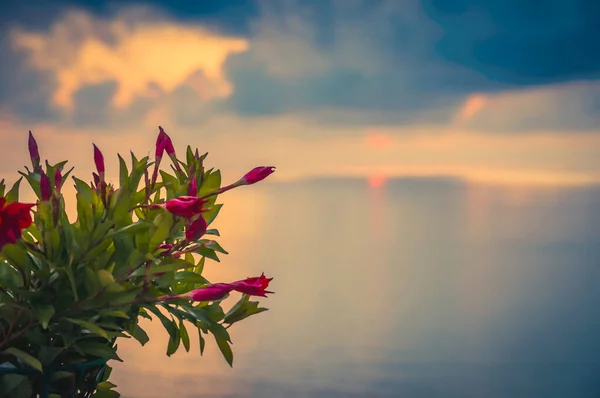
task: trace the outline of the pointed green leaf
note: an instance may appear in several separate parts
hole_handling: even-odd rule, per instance
[[[40,361],[36,358],[25,352],[15,347],[10,347],[3,351],[3,353],[12,355],[19,359],[29,366],[41,372],[42,372],[42,365]]]
[[[108,339],[107,332],[98,326],[90,322],[78,319],[68,318],[63,318],[70,322],[78,325],[84,329],[85,329],[106,339]]]

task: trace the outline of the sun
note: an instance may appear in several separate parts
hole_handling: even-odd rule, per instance
[[[372,175],[368,177],[368,183],[369,187],[376,189],[382,188],[386,183],[387,182],[387,178],[385,176],[381,175]]]

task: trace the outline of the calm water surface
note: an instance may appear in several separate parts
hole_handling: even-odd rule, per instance
[[[202,358],[195,339],[191,353],[179,352],[170,358],[165,356],[167,336],[158,321],[144,323],[152,341],[142,348],[136,341],[124,340],[119,345],[124,364],[114,364],[113,380],[125,398],[182,397],[288,397],[492,397],[600,397],[600,188],[547,189],[486,187],[439,179],[392,180],[382,189],[369,188],[363,180],[325,180],[255,186],[228,193],[217,225],[222,233],[221,243],[231,253],[220,262],[207,264],[206,273],[211,281],[229,281],[264,272],[275,277],[271,285],[276,294],[261,302],[271,309],[231,328],[234,353],[233,370],[225,362],[211,339]]]

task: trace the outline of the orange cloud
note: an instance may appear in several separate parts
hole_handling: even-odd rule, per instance
[[[13,47],[28,52],[30,67],[53,72],[57,80],[57,87],[52,98],[53,104],[64,109],[71,109],[73,105],[73,96],[82,86],[114,81],[119,85],[112,100],[113,106],[123,108],[129,105],[136,96],[156,97],[158,91],[171,92],[179,85],[191,82],[195,89],[201,92],[201,98],[208,99],[227,97],[234,90],[223,72],[224,63],[229,55],[247,50],[249,44],[245,39],[223,36],[199,26],[188,26],[154,18],[147,18],[147,10],[139,7],[126,10],[113,20],[98,19],[84,12],[70,12],[52,26],[48,34],[15,29],[11,36]]]
[[[487,101],[487,97],[483,95],[477,94],[473,94],[468,97],[463,106],[459,111],[456,117],[456,120],[461,121],[469,120],[481,110],[485,106]]]

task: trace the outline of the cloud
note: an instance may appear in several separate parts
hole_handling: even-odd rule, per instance
[[[74,118],[71,122],[80,123],[101,121],[82,118],[81,115],[89,115],[95,107],[103,110],[102,118],[107,118],[106,111],[143,111],[148,108],[135,103],[147,99],[155,100],[158,96],[171,94],[180,86],[190,86],[197,92],[197,101],[210,101],[231,95],[233,87],[224,74],[223,65],[229,55],[247,49],[248,43],[243,38],[228,37],[212,32],[201,26],[182,25],[165,19],[148,9],[138,7],[125,9],[113,19],[96,18],[87,13],[79,11],[69,12],[53,24],[49,32],[32,32],[17,28],[12,31],[10,41],[14,49],[26,55],[27,65],[32,69],[52,76],[52,89],[50,100],[53,109]]]
[[[455,123],[460,126],[491,132],[556,131],[597,131],[600,124],[600,81],[581,81],[545,86],[523,90],[512,90],[503,92],[487,94],[474,94],[468,98],[455,116]]]
[[[425,14],[445,32],[436,45],[437,52],[447,60],[483,74],[492,80],[513,85],[528,86],[579,80],[600,78],[600,54],[597,50],[597,39],[600,35],[600,26],[597,22],[600,17],[600,3],[587,0],[555,0],[541,3],[516,0],[421,0]]]
[[[109,15],[78,11],[66,12],[46,30],[14,29],[9,41],[16,56],[6,61],[10,77],[0,77],[0,105],[4,110],[30,122],[49,121],[65,126],[120,128],[138,123],[149,125],[172,123],[187,128],[206,126],[210,119],[228,115],[247,119],[286,115],[317,121],[335,131],[335,126],[436,125],[453,124],[482,131],[506,132],[592,130],[598,122],[600,86],[594,81],[580,79],[592,76],[594,56],[590,54],[588,67],[575,62],[572,71],[558,70],[556,64],[538,72],[536,64],[501,56],[508,51],[499,45],[499,56],[481,65],[460,55],[479,47],[490,53],[509,28],[511,40],[521,37],[546,49],[559,38],[558,32],[570,32],[574,38],[595,28],[575,24],[586,20],[573,7],[556,0],[546,18],[514,2],[481,4],[466,0],[449,3],[441,0],[373,1],[362,0],[309,2],[264,0],[234,17],[238,21],[243,13],[245,37],[230,36],[219,29],[215,22],[191,20],[165,6],[171,13],[148,7],[121,8]],[[552,22],[563,6],[568,17],[561,31],[553,28]],[[540,29],[530,30],[527,21],[540,22]]]

